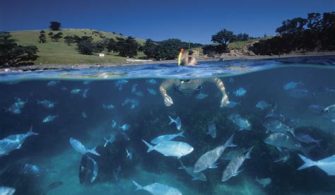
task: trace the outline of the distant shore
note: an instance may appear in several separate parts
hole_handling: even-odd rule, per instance
[[[149,61],[145,61],[141,62],[135,60],[134,62],[130,62],[119,64],[121,63],[109,64],[54,64],[36,65],[32,65],[12,67],[4,67],[0,68],[0,73],[6,72],[29,71],[46,70],[69,69],[94,68],[98,68],[118,66],[136,65],[151,64],[173,64],[178,62],[175,60]],[[210,61],[214,61],[237,60],[250,60],[273,59],[278,59],[287,58],[302,57],[335,56],[335,51],[333,52],[311,52],[291,54],[279,55],[269,55],[263,56],[265,55],[259,56],[260,55],[252,56],[241,55],[239,56],[229,56],[228,54],[224,54],[220,57],[214,58],[202,58],[198,59],[199,62]]]

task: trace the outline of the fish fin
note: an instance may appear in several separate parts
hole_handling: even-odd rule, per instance
[[[238,175],[245,170],[243,170],[242,168],[242,170],[238,170],[234,175],[233,173],[233,177],[237,176]]]
[[[143,186],[142,186],[135,181],[133,179],[132,182],[136,187],[136,191],[139,190],[143,189]]]
[[[98,152],[97,154],[96,147],[95,147],[91,149],[86,150],[88,151],[86,152],[93,154],[97,156],[101,156],[100,155]]]
[[[233,143],[234,134],[232,135],[231,135],[229,139],[225,142],[224,146],[227,147],[236,147],[237,145]]]
[[[217,167],[218,163],[215,163],[211,165],[207,168],[214,169],[218,167],[218,165]]]
[[[182,137],[186,137],[184,135],[184,131],[180,131],[182,132],[178,133],[178,136]]]
[[[250,154],[252,151],[254,147],[253,145],[252,147],[250,147],[247,153],[245,158],[248,159],[252,158],[251,157]]]
[[[146,145],[148,148],[147,152],[152,152],[150,151],[154,150],[154,146],[149,144],[149,143],[144,140],[142,140]]]
[[[282,149],[280,147],[276,147],[276,149],[280,152],[282,152]]]
[[[300,154],[298,154],[302,161],[303,160],[304,162],[305,163],[296,170],[301,170],[309,167],[317,165],[316,164],[316,162],[310,159],[309,159],[306,157]]]

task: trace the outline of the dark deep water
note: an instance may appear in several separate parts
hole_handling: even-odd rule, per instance
[[[335,176],[328,175],[319,168],[313,167],[301,170],[296,170],[304,163],[297,154],[301,154],[313,160],[320,160],[335,154],[335,109],[324,111],[327,107],[335,104],[335,69],[330,66],[304,66],[304,59],[298,59],[287,66],[239,75],[223,75],[220,79],[224,82],[231,104],[226,107],[220,108],[221,93],[213,83],[204,82],[200,90],[191,94],[184,94],[173,88],[167,91],[175,103],[167,108],[159,91],[160,84],[169,78],[131,78],[110,80],[98,79],[78,79],[74,80],[62,79],[28,79],[18,82],[14,79],[0,83],[0,140],[15,134],[25,134],[30,128],[39,135],[28,136],[20,148],[0,156],[0,185],[16,188],[15,194],[33,195],[46,194],[50,195],[69,194],[150,194],[141,190],[137,192],[133,180],[144,186],[157,182],[176,188],[183,194],[314,194],[335,194]],[[202,154],[224,143],[233,134],[236,147],[226,148],[217,163],[218,168],[203,170],[208,181],[194,181],[184,170],[178,169],[181,163],[174,157],[167,157],[155,151],[147,153],[148,148],[142,140],[150,141],[158,135],[180,133],[174,124],[169,124],[169,115],[173,118],[180,117],[184,137],[178,137],[174,140],[189,143],[195,150],[180,158],[185,166],[193,166]],[[273,133],[275,126],[271,126],[267,129],[269,122],[280,122],[294,131],[294,136],[288,132],[283,133],[301,145],[298,150],[275,146],[265,143],[265,139]],[[225,182],[221,182],[223,172],[232,158],[245,153],[251,147],[250,159],[246,159],[239,170],[239,174]],[[69,142],[70,137],[78,140],[88,149],[95,147],[100,156],[89,154],[84,155],[74,150]],[[251,124],[250,130],[242,130],[231,120],[234,114]],[[335,64],[333,59],[325,58],[311,63],[331,65]],[[213,123],[217,126],[214,138],[207,133],[208,126]],[[92,179],[93,160],[97,165],[98,169],[96,177]],[[256,179],[271,179],[267,186],[262,186]],[[318,143],[305,141],[307,136],[314,138]],[[246,93],[238,94],[239,87],[245,89]],[[256,107],[258,101],[264,101],[265,105]],[[281,157],[287,158],[281,162],[276,161]],[[115,141],[104,141],[112,137]],[[0,79],[7,77],[0,74]],[[51,116],[47,122],[46,116]],[[145,70],[147,74],[151,71]]]

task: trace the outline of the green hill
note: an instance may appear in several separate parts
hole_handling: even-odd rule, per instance
[[[49,31],[54,33],[61,32],[63,33],[63,37],[76,35],[80,37],[83,36],[91,36],[94,41],[98,41],[104,38],[108,38],[125,37],[119,34],[110,32],[97,31],[90,29],[63,29],[60,31],[52,31],[44,29],[47,39],[47,43],[39,43],[40,30],[19,31],[15,32],[11,32],[11,34],[16,41],[21,45],[27,46],[28,45],[34,45],[38,48],[39,52],[36,54],[40,57],[35,61],[35,64],[110,64],[117,64],[126,62],[126,58],[118,56],[117,54],[109,53],[105,52],[105,57],[100,57],[96,55],[83,55],[78,52],[75,44],[70,45],[70,46],[65,43],[63,38],[57,42],[53,42],[48,35]],[[139,39],[135,39],[141,44],[143,44],[145,40]],[[138,56],[139,57],[143,56],[143,53],[139,53]]]

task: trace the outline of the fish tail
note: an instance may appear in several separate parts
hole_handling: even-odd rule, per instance
[[[100,155],[96,150],[96,147],[93,148],[88,150],[87,151],[87,152],[93,154],[97,156],[101,156]]]
[[[185,167],[182,161],[179,159],[179,162],[181,166],[177,168],[180,169],[184,169]]]
[[[31,126],[28,132],[29,135],[38,135],[38,133],[34,132],[33,131],[33,127]]]
[[[246,159],[250,159],[251,158],[250,154],[252,151],[254,147],[253,145],[252,148],[251,146],[246,155]]]
[[[233,143],[234,134],[232,135],[231,135],[229,139],[225,142],[224,146],[227,147],[236,147],[237,145]]]
[[[143,189],[143,186],[142,186],[135,181],[133,179],[132,182],[136,187],[136,191],[139,190]]]
[[[310,159],[309,159],[306,157],[300,154],[298,154],[300,158],[304,161],[304,162],[305,163],[296,170],[301,170],[306,168],[311,167],[316,165],[316,162]]]
[[[170,116],[168,116],[170,120],[169,124],[175,123],[175,119],[174,119]]]
[[[154,146],[150,145],[149,143],[144,140],[141,140],[147,145],[148,149],[147,152],[152,152],[150,151],[154,150]]]

